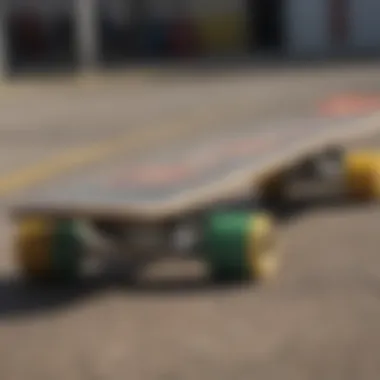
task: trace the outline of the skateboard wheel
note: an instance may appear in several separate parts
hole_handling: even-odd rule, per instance
[[[204,232],[204,238],[202,246],[205,257],[214,279],[219,281],[264,280],[276,275],[277,267],[276,243],[271,219],[266,214],[252,214],[248,212],[231,212],[229,213],[216,213],[210,217]]]
[[[84,247],[84,242],[81,237],[79,231],[78,224],[73,221],[68,220],[64,221],[56,222],[55,230],[53,235],[52,244],[51,259],[54,276],[64,280],[75,278],[79,271],[83,257]]]
[[[62,221],[56,222],[43,219],[29,219],[21,222],[18,227],[15,242],[16,258],[23,274],[30,280],[66,280],[74,277],[77,273],[80,265],[82,248],[81,241],[76,229],[76,223],[69,221]]]
[[[50,271],[51,264],[50,261],[50,245],[53,226],[50,222],[42,219],[27,219],[29,220],[24,220],[18,225],[15,240],[16,259],[24,275],[37,278],[42,277]]]
[[[346,186],[349,195],[353,198],[364,200],[371,200],[380,198],[380,154],[375,152],[359,152],[346,155],[346,161],[345,159]]]

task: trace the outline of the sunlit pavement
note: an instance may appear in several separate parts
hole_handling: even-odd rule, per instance
[[[380,338],[377,328],[380,310],[378,305],[379,257],[378,209],[372,208],[324,210],[300,217],[283,230],[287,246],[283,270],[278,281],[266,288],[217,290],[203,289],[185,289],[179,285],[167,290],[156,288],[136,293],[92,285],[78,291],[37,293],[23,290],[5,280],[0,283],[0,377],[6,379],[89,379],[93,378],[132,379],[269,379],[280,378],[287,379],[376,379],[379,368],[376,354],[380,347]],[[167,134],[176,134],[176,139],[190,130],[194,133],[218,133],[218,129],[233,128],[236,123],[253,123],[263,119],[292,117],[312,111],[317,103],[333,93],[380,90],[380,68],[357,65],[348,69],[329,69],[241,74],[231,77],[147,80],[137,83],[101,83],[79,86],[66,84],[40,88],[31,95],[30,91],[0,96],[0,177],[6,178],[40,162],[89,144],[102,143],[128,133],[142,150],[156,139],[156,144],[165,144]],[[3,276],[15,273],[11,260],[10,230],[4,210],[0,218]],[[379,139],[368,139],[362,143],[377,146]],[[12,198],[14,190],[2,198]]]

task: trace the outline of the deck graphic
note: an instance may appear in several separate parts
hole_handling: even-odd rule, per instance
[[[275,136],[267,132],[266,136],[256,137],[251,136],[235,138],[224,139],[213,145],[207,145],[201,149],[194,149],[188,152],[185,151],[182,157],[179,157],[175,160],[169,160],[161,162],[135,166],[126,167],[124,172],[116,179],[111,179],[110,183],[110,187],[127,189],[152,187],[159,188],[175,185],[192,179],[208,171],[213,170],[219,165],[225,162],[259,153],[275,142]]]

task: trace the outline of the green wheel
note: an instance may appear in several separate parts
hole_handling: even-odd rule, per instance
[[[83,244],[79,234],[77,223],[73,221],[58,221],[42,219],[28,219],[20,222],[17,229],[15,240],[16,260],[23,274],[28,280],[37,281],[67,281],[75,278],[78,274],[82,258]]]
[[[218,281],[233,281],[250,280],[259,281],[268,279],[274,276],[277,272],[278,262],[276,252],[276,240],[274,234],[272,221],[270,217],[265,214],[254,214],[247,212],[220,212],[210,216],[205,227],[202,247],[205,257],[207,263],[214,279]]]

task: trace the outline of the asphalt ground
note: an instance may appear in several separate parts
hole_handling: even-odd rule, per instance
[[[378,379],[380,338],[378,323],[380,315],[380,271],[378,222],[380,211],[377,205],[341,206],[329,204],[297,214],[281,227],[284,246],[283,268],[275,282],[258,287],[212,288],[202,280],[203,268],[194,263],[180,264],[172,262],[149,269],[140,288],[129,290],[105,280],[88,280],[78,289],[36,291],[24,287],[15,280],[16,269],[12,261],[12,231],[4,206],[0,218],[1,275],[0,284],[0,378],[9,380],[38,379],[219,379],[334,379]],[[176,143],[190,133],[218,133],[219,129],[232,128],[236,124],[304,114],[315,108],[317,102],[337,93],[359,91],[379,91],[380,69],[374,65],[357,65],[344,68],[300,68],[291,71],[241,72],[228,78],[199,76],[136,82],[97,83],[79,86],[57,84],[22,90],[7,95],[7,89],[0,100],[0,192],[3,205],[28,187],[39,187],[41,181],[90,161],[95,165],[114,152],[121,140],[132,154],[141,154],[153,146]],[[353,143],[357,146],[377,147],[380,142],[378,135]]]

